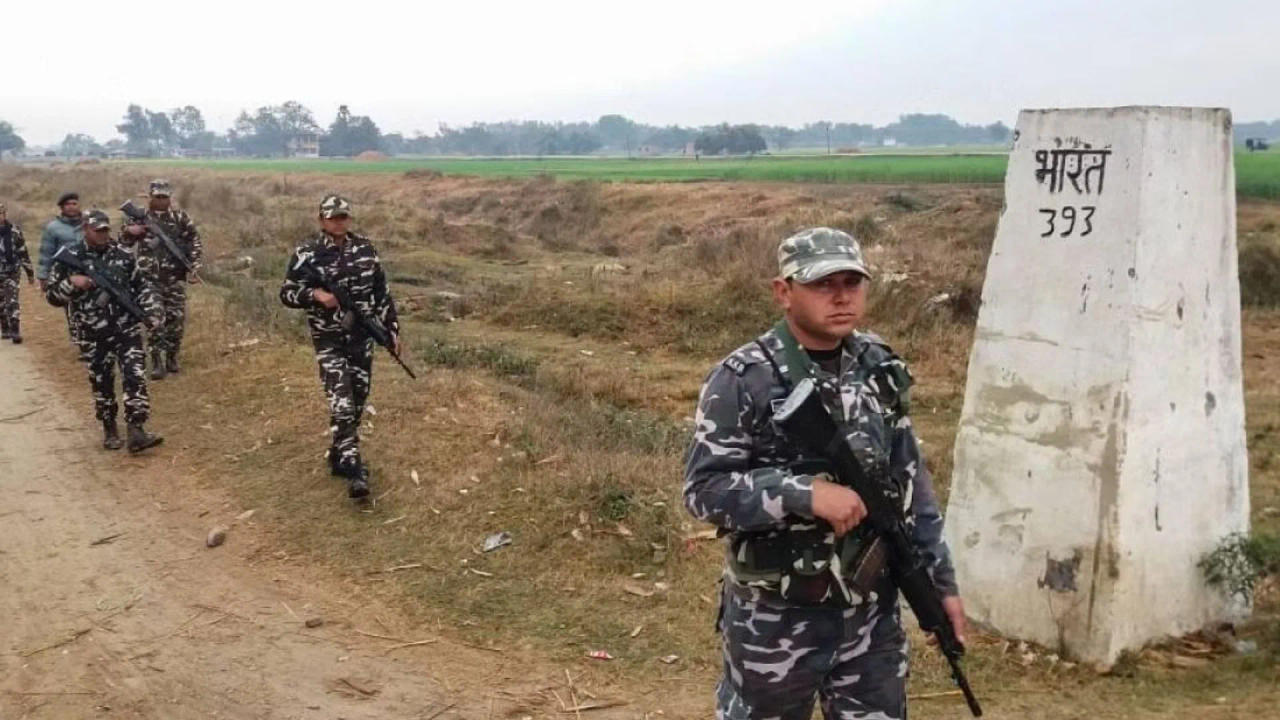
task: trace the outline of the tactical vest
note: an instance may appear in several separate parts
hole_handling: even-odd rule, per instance
[[[824,520],[789,516],[785,527],[766,531],[734,533],[729,542],[727,559],[732,577],[739,584],[780,593],[785,600],[798,604],[854,606],[873,599],[887,576],[884,548],[867,526],[861,525],[837,540],[831,527]],[[903,362],[887,347],[874,338],[858,353],[851,382],[856,393],[854,417],[846,417],[841,376],[813,375],[811,360],[795,340],[784,320],[773,329],[782,346],[781,356],[757,339],[776,379],[770,399],[768,423],[772,424],[772,413],[800,380],[811,376],[818,384],[825,404],[842,427],[856,428],[886,456],[890,450],[896,423],[907,417],[911,377]],[[797,448],[786,468],[793,474],[833,477],[824,460],[804,457]],[[911,489],[908,477],[890,477],[897,483],[909,509]],[[790,447],[796,448],[774,425],[774,429]]]

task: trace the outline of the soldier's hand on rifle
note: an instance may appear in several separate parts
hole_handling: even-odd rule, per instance
[[[949,595],[942,599],[943,608],[958,640],[962,645],[966,643],[967,621],[962,600],[958,595]],[[938,643],[935,635],[928,635],[927,642],[932,645]]]
[[[125,229],[128,234],[136,237],[145,234],[146,230],[145,225],[139,224],[128,224]]]
[[[402,354],[402,343],[400,338],[398,334],[392,334],[392,342],[394,350],[394,354],[398,356]]]
[[[84,291],[90,290],[94,287],[94,283],[92,279],[87,276],[77,274],[75,275],[71,275],[69,279],[73,286],[78,289]]]
[[[331,293],[319,288],[313,289],[313,297],[315,302],[330,310],[337,309],[339,304],[335,296]]]
[[[867,516],[867,510],[859,494],[851,489],[819,477],[812,481],[812,510],[814,517],[826,520],[834,529],[837,537],[841,537],[858,525]]]

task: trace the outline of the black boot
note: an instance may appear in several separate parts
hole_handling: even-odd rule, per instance
[[[368,482],[368,468],[358,460],[352,461],[348,460],[340,463],[338,467],[338,474],[347,479],[348,485],[348,496],[353,499],[365,498],[370,493]]]
[[[104,437],[103,438],[103,448],[107,450],[118,450],[123,447],[123,443],[119,436],[117,421],[114,419],[102,421]]]
[[[153,350],[152,355],[152,371],[150,377],[154,380],[161,380],[165,378],[166,374],[166,366],[164,358],[164,353],[158,350]]]
[[[180,372],[180,369],[177,358],[177,352],[175,351],[167,354],[166,365],[166,370],[168,374],[176,374]]]
[[[16,344],[20,344],[24,341],[19,332],[19,321],[15,320],[10,324],[10,334],[12,343]]]
[[[130,453],[137,453],[159,445],[163,442],[163,438],[158,435],[147,432],[141,423],[130,423],[128,426],[128,444],[127,448]]]

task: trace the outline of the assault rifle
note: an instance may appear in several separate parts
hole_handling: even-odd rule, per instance
[[[148,324],[148,318],[145,312],[134,300],[127,289],[121,287],[119,278],[107,268],[101,268],[92,260],[76,253],[67,246],[62,246],[52,257],[53,262],[62,264],[90,278],[93,282],[95,287],[105,292],[139,322]]]
[[[165,232],[161,226],[147,215],[146,211],[134,204],[132,200],[128,200],[118,208],[132,221],[136,224],[143,224],[173,258],[183,266],[190,277],[194,278],[194,282],[201,282],[193,264],[187,256]]]
[[[921,629],[937,638],[938,646],[950,665],[952,676],[975,718],[982,716],[982,710],[970,687],[960,664],[965,648],[956,635],[943,607],[941,594],[927,571],[925,562],[913,544],[906,526],[902,494],[888,482],[887,463],[882,459],[861,459],[846,438],[842,435],[823,404],[812,379],[802,379],[773,418],[788,436],[807,450],[826,459],[834,470],[840,484],[853,489],[861,498],[868,512],[865,520],[888,547],[890,570],[897,585],[917,618]]]
[[[328,281],[323,274],[309,262],[299,262],[296,267],[313,287],[323,289],[333,295],[337,301],[341,312],[345,314],[344,322],[346,326],[345,318],[349,318],[357,324],[378,344],[382,346],[410,377],[416,379],[416,375],[397,352],[391,334],[381,322],[361,311],[349,292],[336,282]]]

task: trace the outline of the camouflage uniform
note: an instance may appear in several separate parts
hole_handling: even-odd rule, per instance
[[[130,222],[127,217],[119,237],[122,245],[134,248],[139,267],[152,285],[156,299],[162,310],[162,326],[148,336],[148,344],[153,363],[153,377],[163,377],[165,371],[173,372],[177,370],[177,359],[184,333],[186,309],[186,283],[189,279],[187,269],[170,254],[161,241],[149,232],[138,236],[131,235],[126,230]],[[162,212],[147,210],[147,218],[158,224],[169,238],[185,253],[197,272],[200,268],[203,256],[203,246],[195,225],[186,212],[178,209],[171,208]],[[171,191],[169,183],[161,179],[150,182],[149,192],[152,197],[170,197]]]
[[[837,539],[830,525],[812,513],[813,480],[823,470],[821,460],[806,456],[773,424],[772,415],[789,393],[791,373],[782,337],[785,322],[735,351],[711,371],[701,391],[694,436],[686,458],[684,501],[692,516],[720,527],[729,538],[719,628],[723,636],[724,674],[717,692],[717,719],[766,718],[809,719],[817,694],[826,718],[905,718],[906,712],[907,643],[899,617],[896,588],[883,565],[855,583],[850,570],[873,539],[864,525]],[[945,594],[957,594],[936,497],[907,413],[909,376],[902,361],[875,335],[856,332],[846,338],[827,369],[803,356],[831,415],[858,442],[889,457],[891,481],[900,485],[914,542],[929,560],[931,575]],[[867,273],[855,240],[840,231],[817,229],[789,238],[779,250],[783,276],[806,283],[842,268]],[[820,248],[831,244],[853,249],[846,258]]]
[[[97,418],[105,424],[114,424],[118,410],[114,387],[114,366],[119,365],[123,390],[125,420],[131,426],[140,426],[148,420],[150,408],[145,378],[142,325],[103,289],[95,288],[86,291],[75,288],[69,278],[79,272],[54,259],[50,266],[46,296],[51,305],[68,308],[73,326],[77,328],[76,341],[83,362],[87,365]],[[132,255],[113,243],[97,251],[83,241],[64,250],[89,260],[119,280],[148,317],[158,317],[159,309],[150,286],[145,280]],[[104,212],[94,211],[86,215],[86,222],[107,230],[111,225]]]
[[[329,405],[332,440],[328,458],[335,473],[353,479],[367,474],[358,449],[358,430],[370,390],[374,342],[347,312],[327,309],[314,300],[315,282],[304,275],[303,266],[309,266],[319,272],[325,279],[346,289],[362,313],[377,320],[395,337],[399,334],[397,314],[377,253],[368,238],[350,232],[341,247],[326,233],[320,232],[299,246],[291,257],[279,296],[286,307],[305,309],[318,364],[320,377]],[[320,207],[324,217],[350,215],[350,202],[336,196],[328,196]]]
[[[0,222],[0,337],[12,339],[15,344],[21,342],[20,325],[19,284],[20,272],[25,272],[30,283],[33,279],[34,271],[21,228],[6,221]],[[0,203],[0,214],[5,214],[6,208]]]

